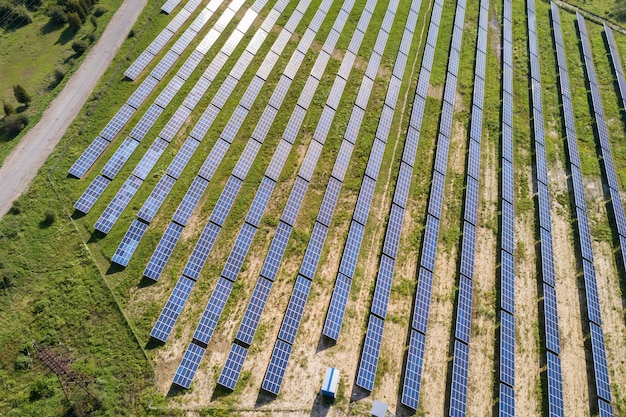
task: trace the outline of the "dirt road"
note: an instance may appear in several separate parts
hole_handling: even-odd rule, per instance
[[[148,0],[125,0],[111,20],[101,37],[91,50],[79,69],[73,75],[63,90],[53,101],[40,120],[22,139],[20,143],[5,160],[0,169],[0,219],[8,212],[14,202],[27,188],[45,161],[52,152],[86,101],[99,80],[112,61]]]

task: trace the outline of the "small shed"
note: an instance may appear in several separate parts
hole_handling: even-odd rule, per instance
[[[340,372],[337,368],[328,367],[326,370],[321,390],[321,394],[328,397],[335,398],[337,392],[339,381],[340,376]]]
[[[387,412],[388,406],[387,404],[382,402],[378,400],[374,400],[371,411],[371,415],[374,417],[385,417]]]

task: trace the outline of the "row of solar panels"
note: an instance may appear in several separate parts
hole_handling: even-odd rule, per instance
[[[552,358],[552,362],[560,363],[560,342],[558,325],[556,285],[554,267],[554,258],[551,228],[550,200],[548,185],[547,162],[545,147],[541,86],[536,26],[536,16],[534,0],[529,0],[527,4],[528,42],[530,65],[532,105],[532,123],[534,138],[537,196],[539,219],[540,248],[541,252],[540,261],[543,284],[540,288],[542,289],[542,307],[546,354]],[[562,377],[559,366],[552,370],[548,370],[549,375],[547,379],[548,401],[548,416],[564,416],[564,411]]]
[[[595,270],[593,264],[593,255],[591,247],[591,242],[582,183],[579,184],[579,197],[584,204],[576,205],[580,243],[583,257],[583,269],[587,310],[591,340],[592,357],[598,410],[601,416],[612,416],[610,384],[608,372],[606,355],[602,325]],[[585,64],[585,72],[590,89],[592,106],[595,119],[598,137],[601,148],[603,162],[611,196],[611,204],[619,235],[622,249],[622,256],[624,256],[624,245],[626,233],[626,222],[614,168],[596,74],[585,22],[581,15],[577,13],[577,23]],[[559,72],[566,72],[566,66],[559,63]],[[573,181],[579,181],[575,176],[572,168]],[[561,88],[565,87],[562,80]],[[571,134],[576,133],[573,128]],[[563,41],[559,47],[562,49]]]
[[[141,105],[175,63],[180,55],[171,49],[162,58],[150,74],[135,91],[106,126],[71,167],[69,173],[78,178],[82,178],[126,124]],[[167,98],[171,89],[176,85],[180,86],[192,73],[217,37],[213,29],[206,36],[176,75],[181,79],[167,87],[158,99],[163,108],[168,102]],[[199,32],[220,6],[222,0],[213,0],[203,11],[191,26]],[[139,123],[146,132],[154,123],[156,119],[146,114]],[[217,21],[214,27],[225,27],[223,18]],[[242,4],[244,0],[234,0]],[[84,207],[76,208],[82,211]],[[92,207],[87,206],[87,211]]]
[[[203,0],[190,0],[171,21],[125,71],[124,75],[131,80],[135,80],[160,52],[170,40],[195,11]],[[173,51],[180,55],[201,29],[203,24],[206,23],[212,14],[209,10],[204,9],[199,16],[194,22],[183,34],[172,48]],[[167,4],[172,2],[168,2],[161,8],[169,14],[181,0],[177,0],[172,8]],[[215,3],[218,7],[222,0],[215,0]]]
[[[500,322],[498,354],[499,395],[498,412],[499,417],[513,417],[515,413],[515,328],[514,305],[515,286],[514,255],[515,246],[514,231],[514,190],[513,143],[513,93],[512,0],[503,0],[502,31],[502,74],[501,161],[501,231],[500,254],[500,310],[499,314]]]
[[[455,337],[449,412],[450,416],[467,415],[467,385],[469,370],[469,347],[471,327],[475,251],[476,247],[476,231],[478,204],[478,191],[483,112],[484,102],[485,72],[489,6],[489,0],[481,0],[479,15],[479,22],[475,60],[474,90],[473,94],[466,177],[465,202],[463,218],[463,230],[461,246],[460,273],[458,287],[455,328]],[[457,32],[463,31],[461,26]]]
[[[285,164],[287,157],[301,125],[314,93],[322,76],[315,77],[312,70],[308,84],[311,88],[303,90],[299,104],[295,108],[264,178],[260,189],[255,197],[254,201],[225,266],[219,281],[235,280],[241,270],[241,266],[250,247],[262,214],[267,205],[276,182]],[[212,295],[198,326],[190,346],[199,343],[208,343],[225,305],[225,298],[216,290]],[[267,107],[275,110],[279,107],[292,81],[286,74],[294,76],[313,40],[314,36],[304,36],[290,61]],[[173,380],[175,384],[188,388],[200,363],[189,363],[184,356]],[[316,34],[333,1],[328,0],[321,5],[306,32]],[[255,310],[259,312],[254,323],[244,320],[238,334],[248,331],[250,342],[258,324],[258,319],[267,298],[263,298],[261,306],[257,304]],[[318,68],[323,73],[330,56],[328,51],[332,51],[339,36],[328,38],[325,44],[325,52],[319,56],[317,61],[322,63]],[[348,1],[337,18],[333,28],[338,34],[342,31],[354,2]],[[294,201],[304,198],[304,188],[294,187],[292,194],[297,199],[289,198],[293,201],[291,210],[297,214],[300,205]],[[278,229],[288,229],[286,233],[277,234],[279,240],[285,248],[292,225],[283,221]],[[264,294],[268,295],[275,275],[267,273],[267,259],[262,272],[266,272],[262,282],[266,284]],[[228,368],[225,372],[235,379],[232,369]],[[244,360],[246,356],[239,351],[238,359]],[[321,146],[323,142],[315,138],[313,142]],[[268,259],[280,263],[280,259],[274,257]],[[259,122],[269,127],[273,120],[268,123]],[[309,180],[303,180],[307,185]]]
[[[184,227],[207,187],[209,182],[224,156],[265,82],[257,73],[224,129],[181,202],[166,233],[162,238],[146,270],[146,276],[154,280],[158,279]],[[224,82],[185,142],[176,155],[138,213],[139,221],[150,222],[163,203],[197,148],[199,143],[220,113],[225,101],[224,97],[228,97],[237,86],[242,73],[246,70],[261,43],[252,41],[225,80],[233,82]],[[251,141],[243,156],[245,164],[239,163],[235,171],[238,177],[244,178],[262,142],[262,136],[255,133],[254,137],[257,141]],[[253,38],[263,41],[282,12],[288,1],[281,1],[275,7]],[[123,239],[113,259],[114,262],[126,265],[132,255],[131,249],[136,245]],[[274,109],[273,113],[265,113],[259,125],[269,125],[278,110]],[[237,188],[240,184],[231,182],[226,189]],[[199,125],[202,125],[202,135],[197,133]],[[287,36],[291,36],[291,32],[286,31]],[[217,219],[226,216],[218,215]]]
[[[221,228],[223,221],[226,217],[246,175],[234,175],[238,172],[247,173],[279,109],[268,105],[257,125],[255,131],[234,170],[214,209],[209,222],[205,227],[176,286],[151,332],[151,336],[164,342],[166,341],[191,291],[188,282],[197,280]],[[275,184],[275,180],[266,177],[263,181],[247,217],[247,225],[256,228]],[[155,252],[152,258],[159,262],[159,269],[162,270],[182,230],[182,225],[175,223],[171,223],[167,230],[171,230],[168,237],[168,231],[162,240],[165,247],[166,252]],[[310,0],[303,0],[294,13],[295,17],[295,24],[297,24],[310,4]],[[254,88],[252,83],[247,91],[254,91],[254,96],[250,102],[255,101],[261,89]],[[301,45],[307,50],[313,38],[302,40]],[[282,49],[274,49],[274,56],[281,53]],[[291,37],[291,33],[285,28],[281,33],[286,33]],[[280,94],[278,86],[273,95]],[[266,126],[260,130],[264,133],[259,132],[259,126]],[[280,154],[286,158],[288,152]],[[308,45],[302,45],[302,42],[308,42]]]
[[[168,0],[161,6],[161,10],[168,14],[170,14],[176,7],[181,1],[182,0]]]

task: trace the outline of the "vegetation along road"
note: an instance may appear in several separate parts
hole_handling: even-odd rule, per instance
[[[109,66],[148,0],[126,0],[116,12],[102,36],[90,52],[83,63],[43,115],[41,119],[26,135],[21,142],[6,159],[0,170],[0,218],[9,211],[13,202],[24,192],[44,162],[52,152],[84,104],[104,72]]]

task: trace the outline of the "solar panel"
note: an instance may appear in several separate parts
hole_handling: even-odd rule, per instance
[[[197,32],[192,30],[193,29],[188,28],[175,43],[170,49],[180,55],[182,55],[185,50],[193,40],[197,34]]]
[[[205,352],[205,349],[191,342],[188,347],[179,366],[173,379],[173,383],[187,389],[189,388]]]
[[[454,356],[452,372],[452,378],[450,404],[450,408],[449,412],[450,416],[465,416],[467,405],[467,385],[469,361],[469,347],[465,344],[457,340],[454,346]]]
[[[143,273],[144,276],[155,281],[157,281],[161,274],[182,232],[183,227],[174,223],[170,223],[150,259]]]
[[[253,202],[247,214],[246,221],[254,226],[258,226],[265,209],[268,203],[275,185],[275,182],[267,177],[264,177],[256,194]]]
[[[150,336],[163,342],[166,342],[196,282],[183,276],[181,276],[177,282],[162,311],[151,331]]]
[[[575,203],[576,207],[584,211],[587,209],[586,204],[585,198],[584,185],[582,175],[580,169],[576,166],[571,166],[572,178],[572,182],[574,194]]]
[[[364,225],[352,220],[347,240],[343,252],[339,269],[339,272],[349,277],[353,276],[355,271],[364,231]]]
[[[162,108],[154,104],[153,104],[143,116],[133,129],[130,134],[130,136],[140,142],[146,136],[148,132],[152,127],[162,112],[163,110]]]
[[[281,77],[272,95],[268,104],[278,110],[279,110],[291,84],[291,80],[285,76],[281,76]]]
[[[544,295],[543,303],[545,328],[546,344],[547,349],[558,355],[560,352],[560,343],[558,323],[558,318],[556,302],[556,292],[554,288],[544,283],[543,288],[543,297]]]
[[[404,209],[395,204],[392,204],[386,231],[383,249],[383,253],[395,259],[399,245],[404,215]]]
[[[255,76],[251,82],[239,103],[240,106],[246,109],[250,110],[252,107],[261,89],[264,84],[264,80],[256,76]]]
[[[499,394],[499,404],[498,417],[515,417],[515,412],[514,389],[502,383],[499,384],[500,389]]]
[[[224,157],[230,145],[229,143],[221,139],[219,139],[215,144],[212,149],[199,171],[198,176],[210,181]]]
[[[136,110],[127,104],[124,104],[118,111],[114,117],[109,121],[105,127],[100,133],[100,137],[101,137],[111,142],[117,135],[128,121],[135,111]]]
[[[468,222],[464,222],[463,231],[463,236],[460,266],[460,272],[466,277],[473,280],[475,250],[476,232],[475,226]]]
[[[145,180],[148,176],[150,172],[167,147],[169,143],[165,141],[160,138],[156,138],[152,145],[151,145],[133,171],[133,174],[142,180]]]
[[[233,205],[242,185],[242,181],[234,176],[230,176],[212,212],[209,220],[218,225],[222,226]]]
[[[137,191],[143,181],[135,176],[130,176],[126,181],[98,219],[94,226],[97,231],[107,234],[119,218],[123,211]]]
[[[603,332],[601,328],[593,323],[589,323],[590,330],[592,351],[595,381],[596,387],[596,392],[599,398],[611,403],[611,394],[608,369],[606,357],[604,338]]]
[[[237,85],[238,81],[234,78],[228,75],[221,85],[211,102],[215,106],[221,109],[223,108],[226,102],[231,96],[232,93]]]
[[[288,224],[281,221],[279,224],[271,244],[270,249],[266,257],[261,271],[261,275],[268,279],[273,281],[275,278],[287,245],[292,229]]]
[[[435,158],[435,162],[434,169],[445,176],[447,169],[447,164],[449,145],[449,141],[448,137],[440,133],[438,136],[437,144],[437,148]]]
[[[445,175],[442,174],[436,171],[434,171],[431,185],[431,189],[429,198],[428,213],[435,218],[439,218],[441,214],[441,210],[442,206],[445,183]]]
[[[337,341],[339,336],[345,312],[351,285],[351,279],[341,273],[338,273],[336,281],[322,333],[327,337],[333,340]]]
[[[148,51],[144,50],[140,55],[129,67],[124,73],[127,78],[134,81],[140,74],[150,63],[155,56],[155,55]]]
[[[170,50],[166,54],[159,62],[156,67],[152,70],[151,75],[157,79],[162,80],[171,67],[172,67],[180,55]]]
[[[278,112],[277,110],[270,106],[266,106],[266,107],[261,118],[258,122],[253,132],[252,137],[259,141],[259,142],[263,142],[268,133],[271,126]]]
[[[247,349],[235,343],[233,343],[222,372],[217,383],[229,389],[233,391],[236,385],[248,352]]]
[[[176,181],[175,179],[168,175],[163,175],[149,196],[144,203],[137,216],[146,222],[151,222],[160,207],[173,187]]]
[[[190,116],[191,112],[186,106],[180,106],[166,124],[159,134],[161,138],[168,142],[172,141],[185,122]]]
[[[419,139],[419,131],[410,125],[407,130],[407,134],[404,146],[402,161],[412,167],[415,161]]]
[[[306,115],[306,110],[299,106],[296,106],[293,111],[290,119],[287,125],[283,134],[283,139],[289,143],[293,144],[300,130],[301,125],[305,115]],[[324,109],[324,114],[327,112]]]
[[[398,52],[396,56],[396,61],[393,68],[392,75],[392,79],[402,80],[405,71],[408,58],[406,50],[402,50],[404,44],[401,44],[401,48]],[[406,27],[401,42],[405,42],[405,38],[409,43],[412,39],[412,36],[410,36],[410,32],[407,32]],[[402,82],[400,80],[399,84]]]
[[[478,181],[470,177],[467,177],[466,187],[465,194],[465,200],[464,217],[465,221],[470,223],[476,225],[477,221],[478,199],[479,186]]]
[[[371,312],[381,318],[385,319],[394,272],[395,263],[393,259],[383,254],[381,256],[379,271],[376,280],[376,284],[371,308]]]
[[[246,50],[242,54],[235,65],[231,70],[228,76],[238,80],[241,80],[250,63],[251,63],[254,58],[254,54]]]
[[[250,300],[248,304],[236,336],[237,340],[250,346],[253,340],[254,335],[259,324],[262,313],[269,297],[272,285],[272,281],[271,281],[259,276]]]
[[[326,226],[329,227],[330,225],[338,197],[340,192],[342,183],[332,176],[329,180],[326,191],[324,195],[323,201],[317,216],[317,221]]]
[[[88,213],[93,206],[97,200],[104,192],[110,183],[111,181],[107,178],[100,176],[94,177],[94,179],[76,202],[74,206],[75,209],[83,213]]]
[[[166,27],[169,30],[175,33],[177,32],[184,23],[189,17],[190,16],[190,12],[184,9],[183,9],[178,12],[178,13],[170,22]]]
[[[319,263],[320,257],[324,242],[326,238],[328,230],[328,227],[318,222],[316,222],[313,229],[300,269],[299,273],[310,279],[314,278],[316,269]]]
[[[610,404],[606,402],[599,398],[598,402],[599,412],[599,416],[602,417],[613,417],[613,410],[611,404]]]
[[[356,385],[366,390],[371,392],[373,388],[380,351],[381,347],[384,324],[383,320],[370,313],[368,326],[358,371]]]
[[[456,322],[455,331],[455,337],[459,340],[469,345],[471,326],[472,302],[472,291],[473,285],[471,280],[463,276],[460,276],[459,284],[458,301]]]
[[[127,101],[127,104],[131,106],[137,110],[145,100],[150,93],[155,89],[157,84],[158,84],[158,80],[151,76],[147,76],[145,80],[141,84],[134,92]]]
[[[111,260],[115,263],[122,266],[127,266],[134,252],[147,228],[149,224],[134,219],[119,245]]]
[[[233,287],[233,283],[227,279],[219,278],[216,286],[212,294],[194,333],[193,338],[203,343],[208,344],[216,327]]]
[[[85,150],[68,171],[69,174],[77,178],[82,178],[96,161],[108,146],[110,142],[99,136],[98,135]]]
[[[514,203],[514,183],[513,164],[509,161],[503,158],[502,163],[502,198],[506,201],[512,204]]]
[[[551,223],[550,202],[549,193],[547,185],[538,182],[538,195],[539,217],[539,222],[540,226],[548,231],[551,231]]]
[[[596,277],[594,264],[586,260],[582,260],[585,287],[585,291],[587,308],[588,320],[596,325],[601,326],[602,324]]]
[[[429,214],[427,217],[421,256],[420,265],[425,268],[431,271],[434,271],[436,254],[439,229],[439,220]]]
[[[549,285],[554,288],[555,286],[555,278],[553,253],[552,238],[551,233],[541,227],[540,231],[541,243],[541,257],[542,277],[543,281]]]
[[[577,215],[577,221],[579,241],[581,248],[581,253],[583,258],[591,262],[594,261],[592,244],[591,241],[591,236],[586,212],[583,211],[578,208],[576,209]]]
[[[211,250],[221,228],[213,223],[208,222],[205,227],[188,260],[183,271],[183,274],[193,279],[197,280]]]
[[[384,142],[388,137],[393,119],[394,109],[385,104],[380,115],[379,122],[376,133],[376,137]]]
[[[515,275],[514,270],[514,258],[512,254],[503,250],[501,252],[501,280],[500,284],[501,288],[501,308],[511,314],[514,314],[514,279]]]
[[[408,351],[403,384],[401,403],[406,406],[417,411],[419,398],[422,372],[424,362],[425,344],[425,335],[419,333],[412,329],[410,333],[409,349]]]
[[[500,381],[512,387],[515,385],[515,320],[513,315],[505,311],[500,311],[500,325],[499,366],[499,377]]]
[[[559,357],[551,352],[546,352],[547,360],[547,370],[548,392],[548,411],[550,416],[564,416],[564,410],[562,388],[562,381],[561,366]]]
[[[282,221],[293,226],[303,201],[306,192],[308,187],[308,182],[300,177],[297,177],[290,195],[286,206],[281,217]]]
[[[185,80],[175,75],[169,82],[156,99],[155,104],[163,108],[166,108],[174,97],[178,92],[185,82]]]
[[[368,217],[370,205],[373,198],[373,195],[376,184],[375,180],[368,176],[364,176],[359,193],[359,195],[353,216],[353,219],[363,225],[365,225]]]
[[[292,345],[294,344],[297,332],[299,327],[311,286],[311,281],[299,274],[292,292],[286,312],[279,331],[278,338]]]
[[[256,227],[246,223],[244,223],[238,235],[232,250],[231,251],[224,267],[221,275],[226,278],[234,282],[241,270],[244,261],[250,248],[252,241],[256,232]]]
[[[292,346],[286,343],[281,340],[277,340],[273,350],[269,365],[264,377],[262,384],[262,389],[275,395],[278,395],[284,378],[284,374],[292,351]]]
[[[512,204],[506,201],[502,201],[502,213],[501,217],[502,225],[502,238],[501,245],[502,249],[512,254],[516,253],[515,252],[514,227],[514,209]]]
[[[426,335],[428,324],[430,303],[432,288],[432,282],[433,276],[431,272],[424,268],[420,267],[418,279],[418,285],[416,293],[415,304],[412,322],[412,328]]]
[[[480,143],[474,140],[469,140],[467,175],[474,179],[479,180],[480,170]],[[473,119],[472,123],[473,125],[475,121]]]
[[[385,142],[378,138],[377,137],[374,141],[368,162],[365,174],[375,180],[377,179],[385,149]]]

